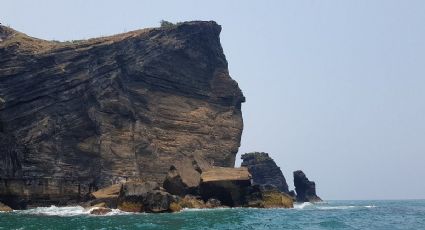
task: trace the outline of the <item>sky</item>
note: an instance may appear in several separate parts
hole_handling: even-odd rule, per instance
[[[31,1],[15,0],[11,1],[0,0],[0,22],[32,36],[50,40],[64,40],[83,39],[114,34],[147,27],[157,27],[162,19],[174,22],[197,20],[213,20],[222,25],[221,42],[229,64],[230,74],[238,83],[247,99],[243,106],[244,129],[238,159],[241,153],[256,151],[268,152],[281,168],[291,188],[293,189],[292,171],[301,169],[316,183],[318,195],[326,200],[345,199],[425,199],[425,1],[417,0],[323,0],[231,1],[227,0],[203,1],[194,0],[166,1],[133,1],[81,0],[65,1],[47,0]]]

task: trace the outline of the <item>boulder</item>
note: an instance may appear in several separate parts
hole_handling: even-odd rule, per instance
[[[101,207],[97,207],[99,208],[95,208],[90,211],[90,214],[95,215],[104,215],[111,212],[112,210],[109,208]]]
[[[244,204],[244,198],[246,193],[246,189],[251,186],[251,176],[248,171],[248,169],[243,167],[239,168],[234,168],[214,167],[204,171],[201,176],[200,193],[203,200],[206,201],[212,198],[219,200],[221,204],[232,207],[236,206],[240,206]]]
[[[179,201],[179,205],[183,208],[194,209],[194,208],[199,209],[207,208],[205,203],[202,199],[201,197],[197,196],[190,195],[186,195],[186,196],[180,199]]]
[[[212,198],[208,199],[205,203],[200,196],[186,195],[185,197],[181,198],[178,202],[181,208],[194,209],[199,209],[212,208],[223,207],[223,206],[219,200]]]
[[[254,152],[250,153],[242,154],[241,158],[243,161],[240,165],[248,168],[249,172],[252,176],[253,184],[265,185],[267,184],[276,186],[280,191],[285,193],[289,193],[288,185],[284,176],[280,168],[276,164],[272,158],[267,153],[261,152]]]
[[[202,171],[211,167],[209,163],[201,157],[197,155],[188,158],[184,158],[180,160],[175,162],[170,168],[166,177],[164,181],[163,186],[166,190],[168,192],[174,195],[183,196],[187,194],[197,194],[200,192],[198,190]]]
[[[309,180],[306,176],[303,171],[299,170],[295,171],[294,170],[293,176],[294,174],[294,184],[296,192],[296,200],[299,202],[319,202],[323,200],[321,198],[317,196],[315,182]]]
[[[167,212],[172,211],[169,206],[176,201],[176,197],[162,190],[156,182],[129,182],[124,184],[123,183],[118,199],[118,209],[128,212]]]
[[[8,212],[13,211],[13,209],[6,205],[0,202],[0,212]]]

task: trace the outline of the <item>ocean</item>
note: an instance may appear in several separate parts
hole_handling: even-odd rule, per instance
[[[151,214],[142,213],[138,214],[126,213],[116,210],[105,216],[91,216],[83,207],[55,207],[39,208],[8,213],[0,213],[0,229],[113,229],[307,229],[311,230],[332,229],[380,229],[384,230],[409,229],[425,229],[425,200],[397,200],[392,201],[329,201],[318,204],[305,203],[296,205],[294,209],[267,209],[245,208],[230,208],[199,210],[187,210],[177,213]]]

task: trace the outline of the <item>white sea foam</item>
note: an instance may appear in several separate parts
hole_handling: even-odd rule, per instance
[[[324,210],[344,210],[348,209],[363,208],[373,208],[377,207],[373,205],[361,206],[354,206],[351,205],[347,206],[318,206],[317,209]]]
[[[305,202],[303,203],[295,203],[294,205],[294,209],[304,209],[306,207],[313,205],[313,204],[309,202]]]
[[[31,209],[23,210],[15,210],[14,212],[22,214],[33,215],[57,216],[71,216],[86,215],[90,215],[90,211],[96,208],[86,208],[79,206],[75,206],[59,207],[52,205],[54,206],[46,207],[39,207]],[[118,215],[127,215],[131,213],[121,211],[116,209],[112,209],[112,211],[104,215],[107,215],[105,216]]]

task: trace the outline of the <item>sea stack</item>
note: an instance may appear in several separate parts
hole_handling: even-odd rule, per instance
[[[322,199],[316,195],[316,189],[315,182],[309,180],[303,171],[299,170],[293,172],[294,180],[294,184],[296,192],[296,200],[299,202],[318,202],[322,201]]]

